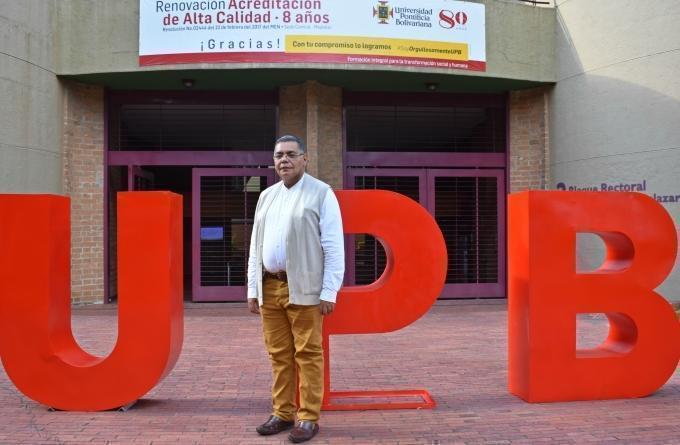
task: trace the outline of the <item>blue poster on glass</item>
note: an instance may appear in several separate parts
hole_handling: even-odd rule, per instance
[[[200,232],[200,239],[208,241],[217,240],[223,240],[224,236],[224,227],[201,227]]]

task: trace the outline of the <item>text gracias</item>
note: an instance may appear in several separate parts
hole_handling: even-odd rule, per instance
[[[163,26],[180,25],[197,25],[217,23],[272,23],[272,18],[271,11],[264,13],[255,13],[251,11],[247,12],[240,11],[232,13],[228,13],[220,11],[215,14],[214,19],[212,14],[197,12],[189,12],[185,13],[183,19],[176,15],[169,14],[163,17]],[[281,18],[284,23],[322,23],[326,24],[330,22],[330,18],[328,14],[311,13],[313,11],[306,11],[303,13],[293,13],[289,11],[282,11]],[[274,18],[278,20],[278,16]]]

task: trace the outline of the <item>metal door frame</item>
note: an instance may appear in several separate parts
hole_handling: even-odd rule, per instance
[[[137,177],[149,180],[152,184],[151,189],[154,190],[155,176],[151,171],[145,170],[143,166],[133,165],[128,165],[128,176],[127,181],[128,187],[128,191],[138,191],[135,187],[135,179]]]
[[[201,225],[200,216],[201,193],[200,186],[200,178],[206,176],[251,176],[266,177],[268,187],[276,181],[274,169],[269,168],[192,168],[192,301],[208,302],[213,301],[246,301],[247,286],[200,286],[200,229]],[[250,240],[244,240],[247,244]]]
[[[427,169],[427,209],[434,218],[435,216],[435,181],[437,177],[495,177],[497,181],[497,241],[498,245],[497,254],[498,279],[496,283],[474,283],[446,284],[439,298],[501,298],[506,296],[506,262],[505,221],[505,171],[501,169]]]

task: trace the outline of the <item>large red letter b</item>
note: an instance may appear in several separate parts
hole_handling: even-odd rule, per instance
[[[636,193],[602,192],[525,192],[510,196],[509,222],[509,388],[512,393],[530,402],[564,401],[638,397],[648,395],[664,384],[675,370],[680,356],[680,326],[672,307],[654,290],[668,275],[675,261],[677,244],[673,222],[663,207],[646,195]],[[576,350],[576,316],[580,313],[604,313],[610,321],[609,337],[596,349]],[[604,240],[607,250],[605,261],[597,271],[580,273],[576,269],[576,236],[578,232],[596,233]]]

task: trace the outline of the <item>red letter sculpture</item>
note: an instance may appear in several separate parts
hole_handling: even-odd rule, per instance
[[[402,328],[422,317],[435,301],[444,286],[447,269],[447,253],[443,236],[437,224],[430,214],[416,202],[404,196],[393,192],[377,190],[373,191],[337,191],[337,195],[342,213],[345,233],[368,233],[380,240],[386,250],[387,263],[385,271],[377,281],[369,285],[342,288],[338,297],[338,304],[333,314],[324,319],[325,386],[323,408],[329,410],[378,409],[434,407],[434,402],[425,390],[373,391],[356,391],[334,392],[330,388],[329,336],[343,334],[365,334],[391,332]],[[332,403],[340,399],[375,398],[396,398],[403,401],[396,403]],[[403,402],[404,398],[412,398],[421,396],[425,402]]]
[[[644,194],[611,192],[527,192],[511,195],[509,201],[509,390],[528,402],[567,401],[641,397],[654,392],[668,380],[676,368],[680,354],[680,326],[672,307],[654,290],[671,271],[676,257],[677,243],[673,222],[662,206]],[[610,321],[609,337],[596,349],[576,350],[576,316],[580,313],[604,313]],[[607,251],[605,262],[597,271],[582,273],[576,271],[575,245],[577,232],[595,233],[605,241]]]
[[[154,387],[173,367],[180,353],[183,337],[181,197],[165,192],[120,193],[118,203],[118,233],[119,315],[117,344],[107,358],[90,355],[79,347],[72,334],[70,324],[70,239],[69,198],[43,195],[0,195],[0,355],[7,374],[21,392],[40,403],[62,410],[94,411],[116,408],[133,402]]]

